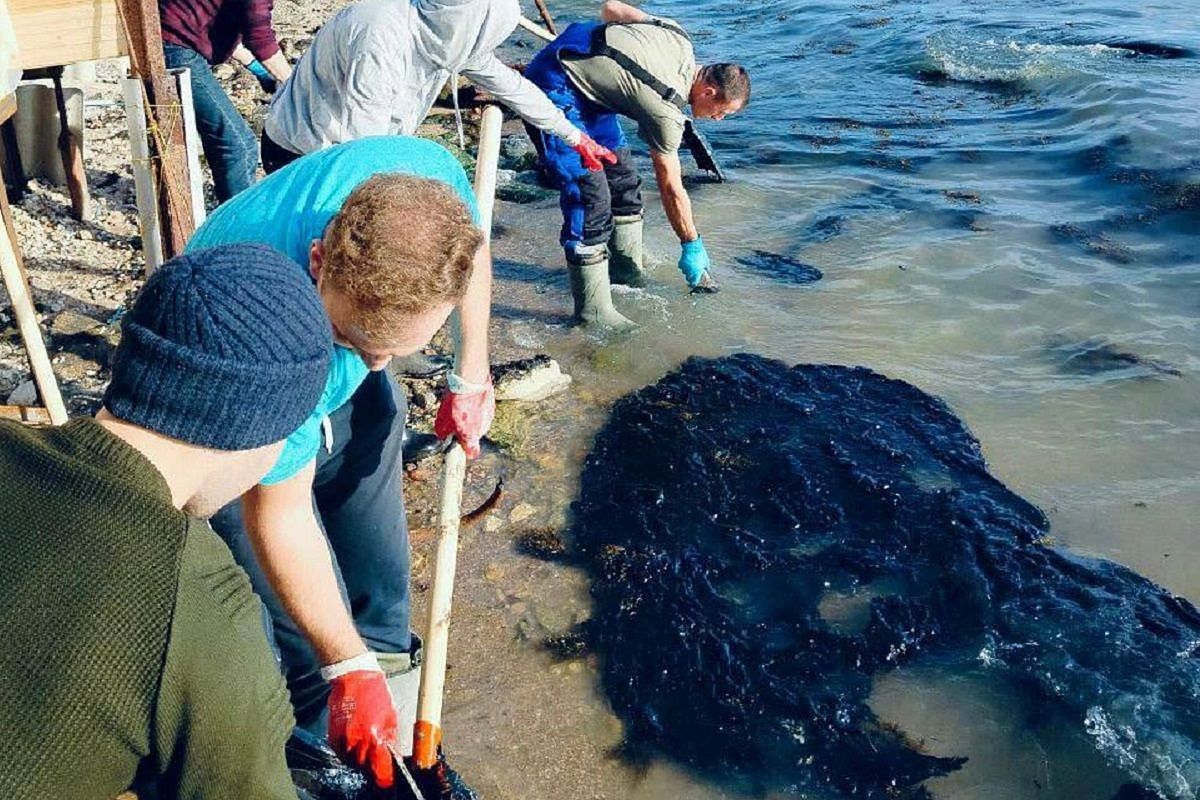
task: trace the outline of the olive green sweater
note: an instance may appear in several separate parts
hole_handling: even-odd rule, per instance
[[[110,800],[137,780],[154,782],[162,798],[296,798],[284,763],[283,744],[293,724],[286,690],[261,628],[260,606],[245,575],[206,523],[188,517],[173,507],[167,482],[140,453],[88,418],[54,429],[34,429],[0,421],[0,683],[0,796],[7,800],[60,798]]]

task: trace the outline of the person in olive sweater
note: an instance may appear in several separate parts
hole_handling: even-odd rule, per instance
[[[0,608],[4,609],[0,662],[0,798],[60,798],[109,800],[132,786],[154,786],[153,796],[196,799],[297,798],[284,760],[284,744],[294,724],[288,696],[263,630],[260,603],[228,550],[202,519],[256,484],[278,457],[283,439],[305,420],[323,390],[332,351],[332,333],[320,300],[305,272],[276,250],[259,245],[227,245],[175,258],[151,277],[126,316],[102,409],[94,419],[77,418],[60,427],[36,429],[0,420]]]

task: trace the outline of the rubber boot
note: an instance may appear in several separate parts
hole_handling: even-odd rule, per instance
[[[610,256],[609,273],[611,282],[638,288],[645,287],[646,281],[643,264],[643,219],[641,215],[614,218],[615,227],[610,241]]]
[[[398,724],[398,746],[402,756],[412,756],[413,746],[413,733],[417,718],[418,695],[420,683],[421,642],[414,634],[412,647],[408,653],[377,653],[377,659],[384,672],[396,711]]]
[[[569,260],[568,267],[574,304],[574,315],[577,322],[584,327],[606,327],[618,331],[630,330],[636,327],[634,323],[616,310],[612,304],[609,274],[609,258],[602,258],[589,264],[579,264]]]

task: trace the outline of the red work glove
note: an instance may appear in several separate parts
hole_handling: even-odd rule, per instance
[[[489,430],[495,415],[495,393],[490,378],[486,385],[469,383],[452,373],[449,377],[450,391],[443,395],[435,421],[435,435],[442,439],[454,434],[469,459],[479,457],[481,439]]]
[[[612,151],[596,142],[585,133],[581,133],[580,141],[572,147],[579,154],[583,166],[590,171],[595,172],[603,170],[605,162],[614,166],[618,161],[617,157]]]
[[[398,722],[392,699],[383,672],[371,670],[357,670],[329,679],[332,689],[328,702],[329,713],[328,738],[332,747],[343,760],[364,772],[379,788],[386,789],[394,785],[394,768],[391,747],[396,745]]]

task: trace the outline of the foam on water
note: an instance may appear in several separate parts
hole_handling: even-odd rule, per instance
[[[993,38],[976,39],[958,30],[946,30],[930,36],[926,41],[926,55],[937,70],[954,80],[982,83],[1032,81],[1105,69],[1110,61],[1130,56],[1130,51],[1099,43],[1085,44],[1058,44],[997,39]]]

